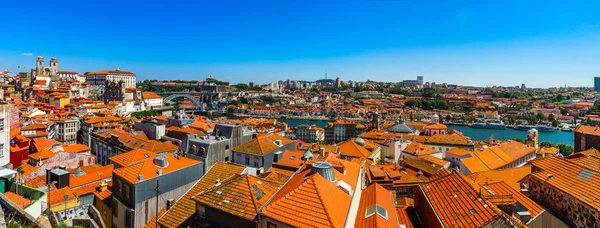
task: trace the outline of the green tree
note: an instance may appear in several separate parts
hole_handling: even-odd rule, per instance
[[[564,144],[558,144],[557,146],[559,149],[559,151],[563,156],[567,156],[573,153],[574,151],[574,150],[573,146],[568,145]]]
[[[554,114],[550,113],[552,114],[549,114],[548,119],[548,121],[552,122],[556,120]]]
[[[558,146],[554,143],[545,141],[546,142],[541,142],[539,146],[544,147],[556,147]]]
[[[227,110],[228,115],[232,115],[235,111],[235,107],[233,106],[229,106],[228,105]]]
[[[587,125],[591,126],[592,124],[591,118],[589,117],[587,117],[586,121],[586,125]]]
[[[450,115],[446,115],[445,118],[446,121],[449,122],[453,119],[452,118]]]
[[[538,113],[534,116],[536,116],[538,120],[545,120],[546,118],[542,113]]]
[[[246,91],[250,88],[249,87],[247,84],[242,83],[239,83],[233,86],[233,87],[241,91]]]
[[[508,116],[508,119],[507,117],[509,125],[514,125],[516,123],[517,117],[515,116]]]
[[[524,140],[520,138],[510,138],[507,140],[511,140],[516,141],[522,143],[524,143]]]

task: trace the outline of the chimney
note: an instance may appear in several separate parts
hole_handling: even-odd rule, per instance
[[[143,175],[140,174],[138,177],[139,182],[140,181],[143,181],[144,179]]]
[[[103,192],[107,190],[108,183],[107,185],[106,181],[102,181],[100,184],[100,192]]]
[[[83,167],[84,165],[83,160],[80,160],[79,163],[79,167]]]
[[[279,147],[283,146],[282,145],[282,140],[275,140],[275,144]]]
[[[51,183],[50,178],[50,173],[52,169],[50,168],[46,168],[46,184],[50,184]]]
[[[159,176],[162,175],[162,169],[158,169],[157,173]]]
[[[321,157],[325,157],[325,148],[321,148],[319,149],[320,155]]]
[[[166,208],[167,212],[175,203],[175,200],[171,198],[167,200],[166,204],[167,210]]]
[[[67,171],[66,170],[66,166],[62,165],[59,165],[59,169]]]

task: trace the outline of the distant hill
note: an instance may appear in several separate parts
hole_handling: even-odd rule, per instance
[[[314,82],[321,83],[335,83],[335,80],[331,79],[321,79]]]

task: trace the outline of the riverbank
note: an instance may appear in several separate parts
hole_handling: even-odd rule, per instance
[[[494,139],[505,140],[516,138],[526,139],[527,131],[520,131],[513,128],[508,128],[503,130],[493,129],[472,128],[467,125],[459,125],[447,124],[449,130],[455,129],[463,133],[463,135],[467,136],[476,141],[483,141],[489,139],[491,135]],[[564,144],[573,146],[574,142],[574,133],[566,131],[556,131],[554,132],[539,132],[539,142],[543,142],[548,141],[557,144]],[[277,119],[277,121],[286,122],[289,127],[295,127],[301,124],[314,125],[323,129],[331,120],[298,119],[294,119],[290,118],[288,119]]]

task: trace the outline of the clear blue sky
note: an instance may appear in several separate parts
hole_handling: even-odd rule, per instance
[[[324,77],[326,71],[331,78],[339,76],[344,80],[361,80],[398,81],[422,75],[429,81],[485,86],[525,84],[530,87],[577,86],[592,86],[593,76],[600,75],[600,1],[493,1],[402,0],[296,1],[135,1],[102,1],[96,4],[85,1],[31,1],[5,1],[1,3],[3,14],[0,20],[0,67],[17,72],[17,65],[34,66],[36,55],[59,57],[59,69],[82,72],[118,68],[135,72],[139,79],[202,79],[210,75],[225,81],[269,83],[282,79],[316,80]],[[33,53],[29,57],[22,53]]]

